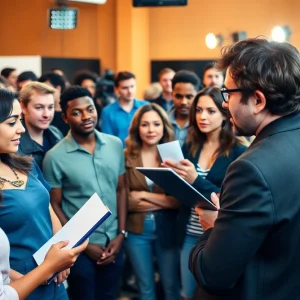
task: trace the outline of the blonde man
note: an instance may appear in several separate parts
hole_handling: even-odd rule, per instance
[[[21,137],[18,153],[22,155],[32,155],[39,166],[41,168],[43,159],[47,151],[49,150],[62,139],[63,135],[56,127],[50,125],[53,119],[54,113],[54,99],[55,89],[43,83],[37,82],[31,82],[24,85],[21,90],[19,97],[24,118],[24,127],[26,128],[26,132]]]

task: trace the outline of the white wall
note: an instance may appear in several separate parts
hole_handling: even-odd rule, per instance
[[[20,73],[24,71],[31,71],[35,73],[38,77],[41,76],[42,68],[42,60],[40,56],[0,56],[0,70],[7,67],[16,68],[18,73]]]

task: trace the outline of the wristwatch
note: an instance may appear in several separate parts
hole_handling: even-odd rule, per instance
[[[118,234],[121,234],[125,237],[123,238],[127,238],[128,232],[124,230],[120,230],[119,232],[118,230]]]

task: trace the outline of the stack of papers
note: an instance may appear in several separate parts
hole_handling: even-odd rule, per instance
[[[49,240],[36,252],[35,252],[33,256],[37,264],[39,265],[43,262],[46,255],[48,251],[52,245],[62,241],[68,240],[69,244],[63,249],[70,249],[79,245],[85,241],[111,214],[111,213],[107,206],[105,206],[99,197],[95,192],[92,196],[71,219]]]

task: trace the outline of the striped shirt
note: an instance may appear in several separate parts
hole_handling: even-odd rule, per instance
[[[145,176],[146,182],[151,192],[153,191],[154,186],[154,182],[152,180]]]
[[[199,217],[195,210],[194,206],[192,209],[191,207],[191,212],[187,226],[186,230],[187,234],[195,236],[199,236],[204,232],[199,222]],[[199,175],[200,176],[205,179],[210,169],[204,170],[197,164],[196,170]]]

